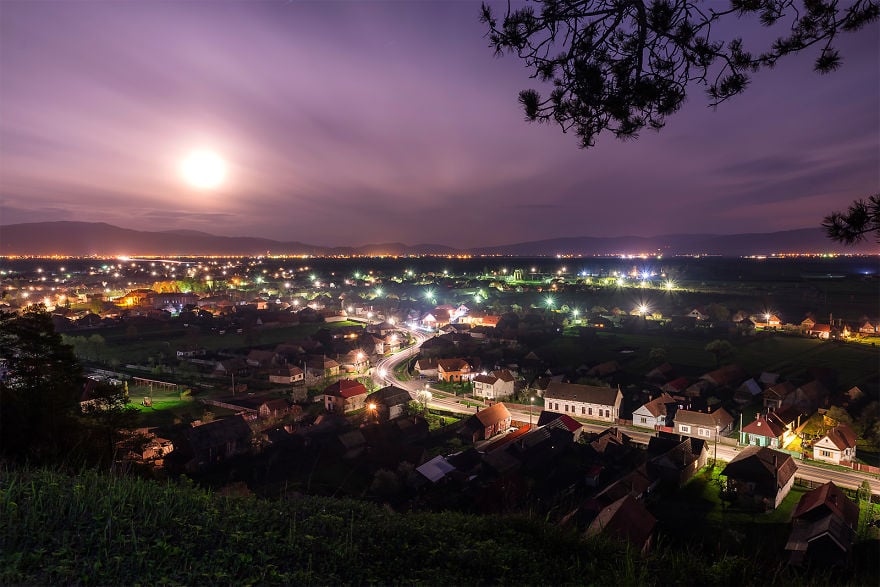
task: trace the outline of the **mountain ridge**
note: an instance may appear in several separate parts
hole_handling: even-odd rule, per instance
[[[184,256],[197,255],[252,255],[275,254],[324,256],[337,255],[379,256],[384,255],[455,255],[459,254],[529,256],[575,255],[600,256],[639,254],[687,255],[694,254],[733,256],[785,253],[839,253],[878,254],[878,246],[871,241],[849,248],[827,239],[821,228],[808,228],[768,233],[750,233],[727,235],[701,234],[675,234],[646,237],[631,236],[611,237],[573,236],[483,247],[459,248],[437,244],[408,245],[398,242],[370,244],[359,246],[324,247],[295,241],[281,241],[260,237],[238,236],[221,236],[190,230],[142,231],[124,228],[101,222],[56,221],[0,225],[0,255],[22,255],[35,256],[66,255],[73,256],[160,255]]]

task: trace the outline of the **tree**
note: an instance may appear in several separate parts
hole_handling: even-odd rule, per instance
[[[531,71],[531,77],[554,87],[546,98],[532,88],[518,94],[528,120],[558,124],[564,132],[575,130],[582,148],[593,147],[597,136],[605,130],[622,139],[635,138],[643,128],[658,130],[665,125],[666,117],[680,109],[692,84],[704,86],[713,107],[745,91],[752,75],[760,69],[773,67],[781,57],[815,46],[819,49],[813,67],[822,74],[838,69],[842,59],[833,44],[839,34],[858,30],[879,17],[878,0],[731,0],[725,8],[720,3],[689,0],[536,0],[531,4],[515,9],[509,6],[500,23],[492,9],[483,3],[481,21],[488,25],[488,39],[496,54],[515,53]],[[755,16],[765,28],[779,25],[783,32],[770,46],[755,54],[748,50],[741,37],[721,38],[721,23],[729,23],[732,31],[742,28],[735,20]]]
[[[825,218],[822,225],[826,232],[827,236],[833,240],[849,245],[855,244],[866,239],[867,235],[873,235],[877,242],[880,243],[880,193],[869,196],[868,200],[860,199],[855,201],[846,212],[835,211]]]
[[[45,462],[57,459],[76,445],[78,411],[83,382],[82,372],[71,347],[62,343],[61,336],[55,332],[51,317],[43,306],[33,306],[24,311],[20,316],[0,311],[0,346],[8,375],[0,381],[0,452],[15,459]]]
[[[720,364],[720,359],[733,353],[734,348],[729,341],[717,339],[710,342],[706,345],[704,350],[715,355],[716,366]]]
[[[117,440],[122,429],[129,429],[135,426],[139,413],[136,407],[128,406],[129,398],[125,388],[104,383],[99,383],[91,392],[89,402],[83,409],[83,424],[91,431],[90,453],[101,462],[112,462]]]

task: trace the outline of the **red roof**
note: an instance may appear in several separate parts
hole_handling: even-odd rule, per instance
[[[840,424],[836,427],[831,429],[826,433],[826,437],[840,450],[844,450],[856,446],[856,442],[857,438],[855,433],[846,424]]]
[[[772,438],[779,438],[783,433],[785,428],[772,413],[765,416],[759,414],[754,421],[743,428],[741,432]]]
[[[342,379],[325,388],[324,394],[339,396],[347,399],[362,394],[367,394],[367,390],[365,386],[356,380]]]
[[[840,516],[852,529],[858,525],[859,507],[849,499],[834,483],[829,481],[825,484],[803,495],[792,514],[792,519],[797,519],[822,506]]]

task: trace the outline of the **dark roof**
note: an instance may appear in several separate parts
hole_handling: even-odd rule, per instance
[[[744,449],[732,460],[728,464],[722,472],[722,475],[732,478],[759,483],[772,481],[777,490],[785,486],[794,475],[797,470],[797,464],[789,454],[780,452],[766,447],[750,446]]]
[[[241,416],[237,415],[217,420],[190,428],[186,435],[191,447],[197,451],[209,448],[225,445],[229,442],[238,442],[249,437],[251,433],[250,427]]]
[[[616,404],[620,391],[616,388],[557,382],[554,381],[549,384],[544,394],[545,399],[555,399],[612,406]]]
[[[817,518],[828,512],[833,513],[853,529],[858,525],[859,515],[859,507],[844,494],[833,482],[829,481],[823,485],[804,494],[792,513],[792,519],[807,518]]]
[[[593,536],[601,533],[607,536],[628,542],[641,551],[647,545],[656,525],[657,521],[647,510],[643,504],[627,494],[601,510],[586,531],[587,536]]]
[[[841,424],[827,431],[825,436],[840,450],[855,447],[857,438],[855,433],[845,424]]]
[[[407,404],[413,399],[409,391],[392,385],[389,385],[369,395],[369,400],[389,407],[403,404]]]
[[[667,416],[667,405],[674,405],[677,403],[675,399],[664,391],[661,395],[646,403],[642,406],[654,417],[663,416]]]
[[[441,359],[437,361],[438,368],[439,368],[446,372],[455,371],[467,370],[471,367],[468,362],[460,358],[453,358],[451,359]]]
[[[717,426],[721,429],[726,428],[733,420],[732,416],[722,408],[720,408],[710,413],[686,410],[677,410],[675,417],[675,423],[678,424],[682,423],[687,424],[713,428]]]

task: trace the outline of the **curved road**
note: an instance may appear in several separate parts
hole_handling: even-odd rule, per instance
[[[420,331],[403,328],[407,330],[416,340],[415,344],[394,354],[379,360],[375,366],[373,373],[373,380],[378,386],[393,385],[407,390],[419,401],[424,401],[423,392],[429,392],[427,406],[461,414],[474,414],[477,408],[465,406],[455,395],[432,388],[423,380],[402,381],[397,378],[394,371],[403,361],[408,360],[418,353],[420,345],[433,336]],[[844,471],[826,468],[796,461],[800,478],[821,483],[832,481],[839,486],[855,489],[867,479],[874,494],[880,494],[880,480],[877,476],[853,471]],[[715,444],[709,443],[710,458],[716,458],[729,463],[742,448],[719,443]],[[536,421],[541,409],[526,409],[518,404],[505,404],[510,412],[513,420],[523,422]],[[654,433],[650,431],[620,426],[635,441],[646,445]],[[587,431],[596,432],[604,430],[607,426],[580,421]],[[470,398],[469,403],[477,403],[484,407],[484,403]]]

